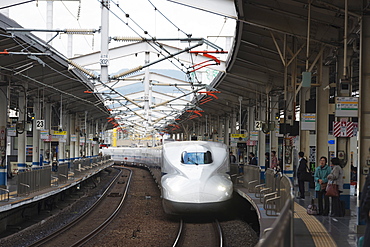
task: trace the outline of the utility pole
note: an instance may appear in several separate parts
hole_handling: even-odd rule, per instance
[[[109,78],[108,77],[109,55],[109,12],[110,0],[102,0],[101,3],[101,9],[102,7],[101,16],[101,49],[100,64],[101,68],[100,81],[104,84],[108,82]]]

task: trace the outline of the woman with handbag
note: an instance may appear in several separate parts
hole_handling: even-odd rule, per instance
[[[318,204],[319,210],[318,215],[322,215],[327,216],[329,213],[329,198],[326,194],[326,189],[328,181],[328,176],[331,172],[331,168],[327,165],[327,158],[324,156],[322,156],[319,161],[319,165],[315,170],[314,178],[315,182],[315,186],[316,196],[318,199]],[[323,204],[323,197],[324,199],[324,207]]]
[[[331,215],[330,216],[334,217],[338,217],[342,216],[342,215],[340,211],[340,193],[342,192],[343,186],[343,171],[340,165],[340,160],[337,158],[333,158],[332,157],[331,162],[333,166],[331,172],[328,176],[328,182],[326,195],[332,197],[331,211]]]

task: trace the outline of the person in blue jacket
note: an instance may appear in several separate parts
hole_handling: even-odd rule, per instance
[[[327,216],[329,213],[329,198],[326,194],[326,186],[328,182],[328,176],[331,172],[331,168],[327,165],[327,158],[324,156],[322,156],[319,161],[319,165],[315,170],[314,178],[316,195],[318,199],[319,212],[318,215],[322,215]],[[324,199],[324,207],[323,204],[323,197]]]

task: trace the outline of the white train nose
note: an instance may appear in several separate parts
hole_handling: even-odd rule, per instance
[[[217,202],[221,201],[226,200],[231,197],[233,185],[231,181],[227,177],[229,176],[213,176],[206,179],[199,179],[189,178],[179,175],[166,175],[162,177],[162,192],[163,198],[173,201],[183,202],[190,203],[202,203]]]

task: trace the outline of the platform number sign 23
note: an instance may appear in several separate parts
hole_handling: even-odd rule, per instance
[[[36,120],[36,129],[41,130],[43,130],[45,127],[45,121],[43,120]]]

